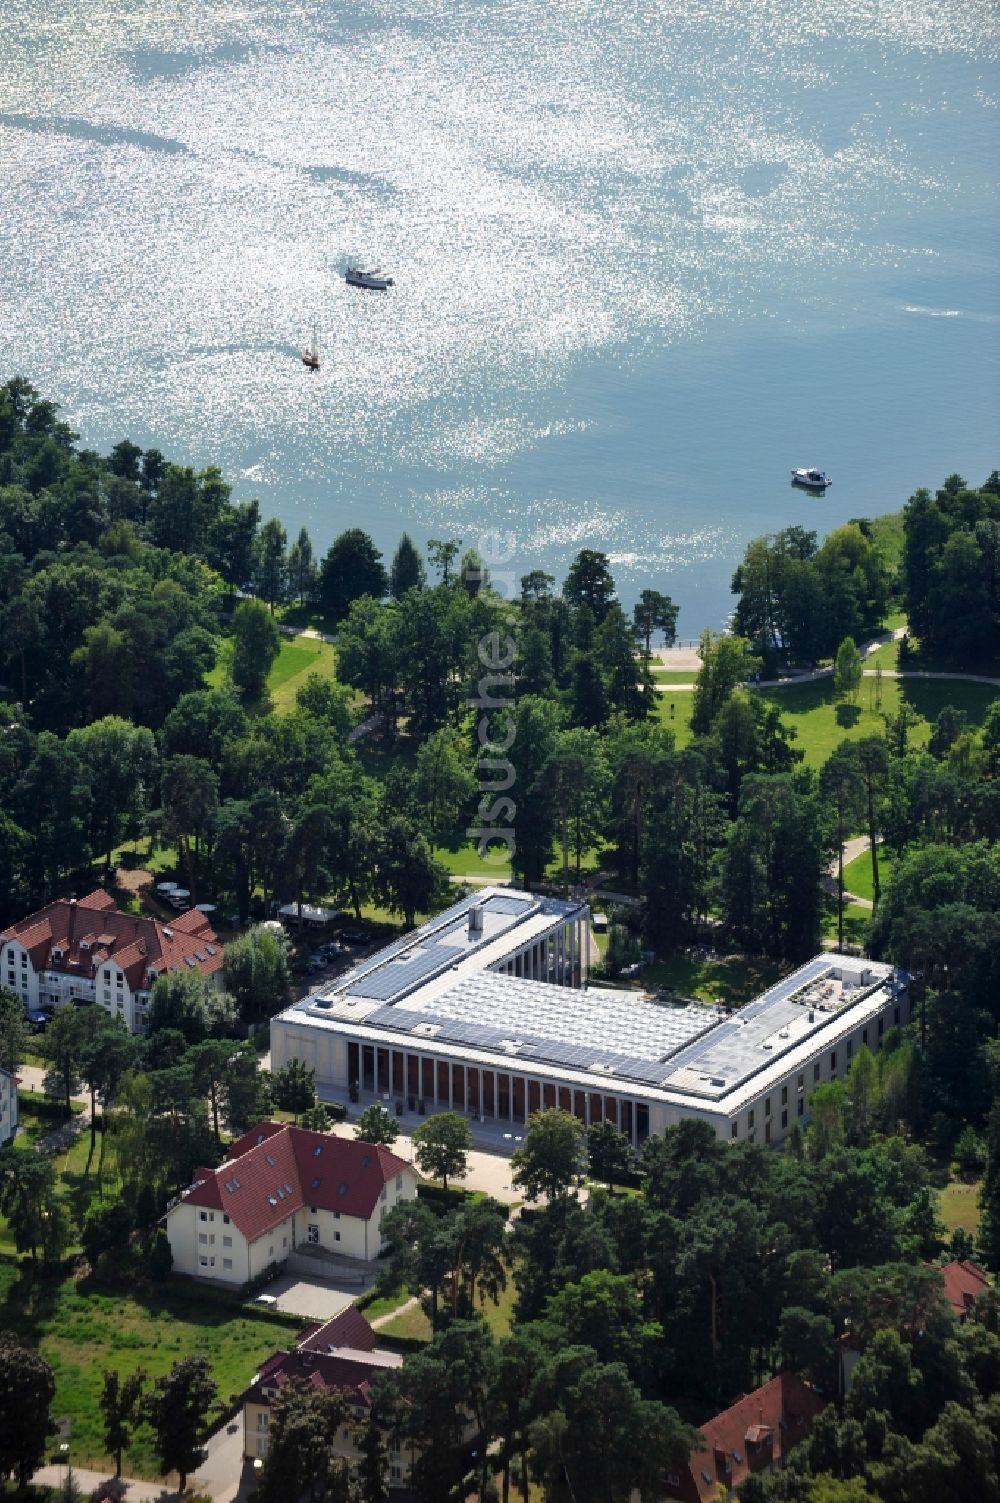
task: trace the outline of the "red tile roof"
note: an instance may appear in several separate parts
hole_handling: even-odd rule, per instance
[[[272,1401],[272,1391],[295,1379],[317,1386],[351,1390],[355,1403],[368,1404],[372,1380],[378,1372],[402,1366],[402,1357],[395,1353],[383,1352],[372,1355],[377,1359],[367,1363],[362,1353],[353,1353],[350,1359],[298,1349],[292,1353],[281,1352],[268,1359],[244,1395],[244,1402],[268,1406]]]
[[[943,1279],[945,1297],[961,1323],[974,1305],[976,1298],[990,1285],[986,1273],[972,1260],[955,1260],[941,1267],[940,1271]]]
[[[132,990],[145,990],[150,983],[146,972],[195,969],[204,975],[212,975],[223,967],[223,951],[206,915],[196,908],[182,914],[168,926],[149,916],[128,914],[116,909],[111,895],[100,889],[79,900],[57,900],[0,933],[0,942],[17,939],[29,953],[34,970],[51,970],[93,979],[99,966],[110,957],[124,971]],[[62,950],[58,960],[52,958],[53,947]]]
[[[181,1197],[188,1204],[222,1209],[250,1242],[307,1205],[367,1220],[372,1216],[385,1184],[409,1165],[385,1148],[285,1124],[261,1123],[231,1146],[228,1158],[217,1170],[199,1170],[195,1185]]]
[[[782,1459],[790,1448],[808,1435],[815,1415],[824,1407],[824,1401],[794,1373],[783,1373],[699,1427],[706,1442],[705,1449],[692,1453],[676,1487],[668,1488],[668,1495],[694,1503],[717,1503],[720,1483],[731,1489],[737,1488],[750,1472],[759,1471]]]
[[[372,1351],[376,1349],[377,1335],[363,1315],[352,1305],[324,1324],[309,1330],[299,1342],[299,1350],[328,1353],[338,1348],[345,1348],[357,1351]]]

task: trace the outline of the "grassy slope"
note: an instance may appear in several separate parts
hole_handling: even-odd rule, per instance
[[[72,1426],[72,1460],[81,1466],[106,1467],[99,1402],[104,1370],[114,1368],[124,1376],[140,1366],[153,1378],[165,1374],[180,1357],[201,1353],[209,1358],[222,1401],[227,1402],[247,1385],[263,1359],[297,1334],[301,1321],[282,1322],[241,1313],[175,1281],[150,1292],[116,1293],[87,1280],[80,1284],[23,1278],[12,1261],[0,1260],[0,1326],[36,1343],[55,1373],[56,1391],[52,1414],[69,1416]],[[152,1477],[157,1474],[147,1429],[142,1431],[126,1453],[123,1470],[128,1474]]]

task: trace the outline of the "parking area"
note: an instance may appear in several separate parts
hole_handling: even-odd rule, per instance
[[[313,1320],[325,1321],[333,1318],[352,1303],[365,1289],[358,1283],[339,1285],[334,1282],[284,1274],[267,1284],[266,1295],[276,1300],[275,1308],[282,1312]]]

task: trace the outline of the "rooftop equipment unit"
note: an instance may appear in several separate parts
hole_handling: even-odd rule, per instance
[[[483,903],[478,903],[469,909],[468,916],[468,933],[470,937],[481,936],[483,932]]]

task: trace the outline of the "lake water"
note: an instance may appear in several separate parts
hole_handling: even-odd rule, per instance
[[[311,3],[1,0],[0,22],[0,372],[21,371],[59,401],[88,444],[105,449],[125,434],[187,463],[221,463],[240,498],[254,495],[293,532],[305,524],[320,550],[346,525],[362,525],[390,552],[404,526],[419,541],[501,527],[515,536],[514,570],[545,567],[558,576],[581,545],[608,550],[625,600],[651,582],[680,601],[682,637],[727,617],[730,575],[748,537],[798,521],[819,528],[891,508],[956,469],[978,483],[1000,462],[997,9],[987,0],[700,0]],[[347,289],[341,274],[351,258],[381,263],[397,280],[385,296]],[[824,500],[792,491],[788,471],[816,463],[835,477]],[[297,358],[316,320],[324,367],[311,377]]]

